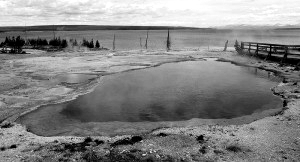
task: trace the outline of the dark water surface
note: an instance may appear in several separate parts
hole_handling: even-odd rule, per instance
[[[104,77],[100,80],[100,84],[93,92],[79,97],[75,100],[60,104],[44,106],[34,111],[19,118],[20,122],[34,129],[51,129],[59,124],[64,125],[65,123],[72,124],[72,122],[82,123],[89,122],[105,122],[120,121],[124,122],[165,121],[177,121],[188,120],[194,118],[214,119],[223,118],[232,118],[252,114],[252,113],[280,107],[282,103],[280,99],[272,94],[270,88],[274,87],[281,79],[266,71],[259,70],[255,68],[238,66],[228,63],[209,60],[207,61],[194,61],[164,64],[158,67],[121,73]]]

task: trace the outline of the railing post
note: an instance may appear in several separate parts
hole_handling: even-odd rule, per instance
[[[259,45],[257,42],[256,49],[256,53],[254,54],[258,55]]]
[[[248,53],[250,54],[251,50],[251,43],[249,43]]]
[[[288,50],[288,46],[285,46],[284,49],[285,50],[284,55],[282,59],[281,63],[285,63],[287,59],[287,56],[289,51]]]
[[[272,50],[272,45],[270,45],[269,50],[269,52],[266,59],[270,59],[271,58]]]

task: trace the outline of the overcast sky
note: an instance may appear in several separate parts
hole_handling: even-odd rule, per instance
[[[265,25],[286,24],[300,24],[300,0],[0,0],[0,26],[5,26],[44,25],[76,24],[99,25],[163,25],[182,26],[209,27],[239,24]]]

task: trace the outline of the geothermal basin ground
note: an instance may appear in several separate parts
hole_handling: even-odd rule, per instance
[[[68,51],[49,53],[41,51],[32,51],[27,55],[0,55],[0,118],[2,122],[0,132],[0,156],[2,161],[148,161],[262,161],[300,161],[300,119],[299,115],[300,99],[300,72],[291,66],[282,66],[276,63],[238,55],[234,50],[224,52],[215,47],[215,50],[208,51],[204,49],[193,50],[161,51]],[[210,117],[191,116],[174,122],[173,118],[168,121],[160,120],[154,124],[148,121],[146,125],[122,121],[110,122],[99,128],[99,121],[82,122],[88,120],[83,117],[77,117],[80,122],[76,124],[72,123],[72,133],[64,128],[52,134],[35,133],[34,128],[22,122],[22,118],[39,111],[45,106],[70,102],[97,91],[97,87],[102,83],[103,79],[124,74],[163,67],[172,64],[183,64],[187,62],[197,63],[214,61],[206,58],[213,58],[218,59],[219,64],[234,66],[238,65],[263,71],[279,78],[273,85],[263,91],[272,94],[278,103],[269,105],[270,108],[225,118],[214,119]],[[53,118],[54,126],[68,124]],[[48,121],[51,121],[51,111],[48,107]],[[109,132],[110,128],[116,128],[116,124],[121,128]],[[248,109],[257,106],[249,103]],[[168,105],[167,101],[162,101],[163,105]],[[109,130],[102,133],[96,133],[102,130]]]

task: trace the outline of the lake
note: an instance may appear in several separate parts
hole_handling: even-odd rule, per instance
[[[170,30],[172,49],[189,49],[206,48],[214,46],[223,47],[226,41],[229,40],[229,46],[233,46],[235,41],[235,40],[242,41],[251,41],[268,43],[291,44],[300,44],[299,38],[300,34],[299,30],[241,30],[234,31],[224,30]],[[141,49],[140,44],[140,38],[142,38],[142,44],[144,47],[147,31],[143,30],[98,30],[96,31],[56,31],[55,34],[58,37],[70,39],[76,39],[80,42],[84,37],[88,40],[94,39],[94,41],[99,39],[101,46],[112,49],[113,34],[116,34],[116,50],[132,50]],[[149,32],[148,49],[154,50],[165,49],[166,45],[167,31],[161,30],[150,30]],[[42,32],[27,32],[27,38],[37,38],[37,37],[49,39],[53,38],[53,31],[44,31]],[[4,41],[6,36],[16,36],[20,35],[25,38],[25,32],[8,32],[6,33],[0,33],[0,41]]]

